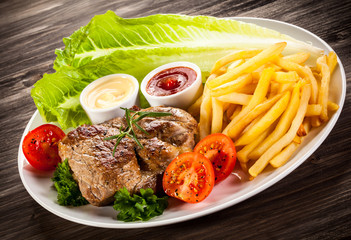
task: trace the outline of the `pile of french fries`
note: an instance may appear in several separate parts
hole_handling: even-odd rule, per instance
[[[338,109],[338,105],[328,100],[330,77],[337,64],[337,57],[335,53],[331,52],[318,58],[315,66],[308,67],[305,63],[310,56],[309,53],[298,53],[283,57],[282,52],[286,46],[285,41],[273,45],[266,49],[237,51],[220,59],[215,63],[205,84],[203,95],[187,110],[194,116],[199,118],[199,127],[200,139],[212,133],[222,132],[232,138],[237,148],[237,157],[243,170],[247,171],[253,179],[266,168],[269,164],[276,169],[286,163],[312,127],[317,127],[328,120],[330,114]]]

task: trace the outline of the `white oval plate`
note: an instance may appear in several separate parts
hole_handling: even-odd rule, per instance
[[[116,220],[117,213],[111,206],[101,207],[96,207],[89,205],[78,207],[66,207],[58,205],[56,201],[57,193],[53,188],[50,178],[53,172],[47,173],[40,173],[31,167],[27,162],[22,152],[22,141],[27,132],[44,123],[43,122],[37,110],[27,125],[22,137],[18,153],[18,167],[21,179],[26,189],[33,198],[41,205],[49,211],[65,219],[78,223],[97,227],[112,228],[141,228],[158,226],[180,222],[192,219],[212,213],[232,206],[262,191],[276,183],[295,169],[307,159],[321,144],[329,134],[336,122],[341,112],[345,97],[346,91],[346,79],[343,67],[338,58],[338,65],[332,77],[330,89],[330,99],[339,104],[340,108],[338,110],[325,125],[311,131],[298,150],[292,157],[292,159],[283,166],[275,170],[266,170],[253,181],[240,183],[235,175],[232,175],[223,182],[216,186],[210,196],[202,202],[197,204],[191,204],[181,203],[177,200],[173,199],[170,200],[170,205],[162,215],[146,222],[136,222],[126,223]],[[240,17],[233,19],[253,23],[265,27],[270,28],[291,36],[299,40],[310,42],[317,47],[324,49],[326,53],[333,50],[330,46],[317,36],[299,27],[286,23],[273,20],[253,18]]]

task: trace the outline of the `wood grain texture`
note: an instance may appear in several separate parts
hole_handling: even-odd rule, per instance
[[[304,1],[273,0],[265,1],[250,0],[242,1],[191,1],[187,0],[171,1],[140,1],[134,0],[112,1],[68,1],[64,0],[52,1],[46,0],[32,1],[10,0],[0,2],[0,117],[1,121],[0,170],[1,178],[0,193],[0,233],[1,239],[233,239],[340,239],[351,237],[351,77],[350,49],[351,35],[351,2],[338,0]],[[177,13],[193,15],[210,15],[218,17],[246,16],[268,18],[288,22],[304,28],[316,34],[328,43],[336,52],[343,63],[347,77],[347,95],[343,111],[336,125],[329,136],[319,148],[308,160],[292,173],[275,185],[259,194],[241,203],[216,213],[190,221],[161,227],[127,230],[94,228],[67,221],[47,211],[33,200],[22,185],[17,168],[17,152],[22,132],[36,108],[30,96],[30,87],[46,73],[53,72],[52,65],[55,58],[54,49],[63,47],[62,38],[68,36],[81,26],[86,25],[94,15],[104,13],[108,10],[112,10],[122,17],[139,17],[159,13]]]

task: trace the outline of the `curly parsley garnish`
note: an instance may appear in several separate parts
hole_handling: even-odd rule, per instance
[[[64,159],[66,160],[58,164],[54,173],[52,180],[56,189],[58,193],[57,200],[60,205],[67,206],[78,206],[85,205],[89,203],[82,195],[79,188],[77,183],[73,178],[70,167],[68,163],[68,159]]]
[[[139,140],[138,140],[134,130],[133,129],[133,125],[135,126],[141,131],[146,134],[150,134],[142,128],[137,122],[146,117],[157,117],[168,116],[172,115],[172,113],[162,112],[154,112],[138,111],[134,111],[130,109],[124,108],[121,107],[121,109],[125,110],[125,116],[127,124],[126,128],[124,129],[120,128],[120,134],[119,134],[105,138],[104,140],[108,140],[117,139],[116,143],[113,150],[113,157],[115,154],[115,152],[118,145],[122,139],[126,136],[131,137],[129,138],[133,139],[142,149],[143,147]],[[133,113],[133,115],[130,114]]]
[[[120,211],[119,212],[116,219],[127,222],[142,220],[143,221],[147,221],[156,216],[161,215],[168,205],[167,196],[160,198],[153,194],[153,190],[150,188],[146,189],[140,189],[140,195],[135,194],[134,193],[132,197],[125,187],[116,192],[115,197],[115,201],[113,207],[116,211]]]

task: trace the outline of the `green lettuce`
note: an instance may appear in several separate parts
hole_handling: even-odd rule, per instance
[[[45,121],[58,122],[63,129],[91,122],[79,103],[79,95],[83,88],[97,78],[114,73],[125,73],[133,75],[140,81],[151,70],[163,64],[175,61],[188,61],[197,64],[203,72],[203,79],[207,77],[212,66],[217,59],[236,49],[258,48],[267,47],[276,42],[283,41],[289,42],[286,51],[309,51],[313,57],[321,55],[321,50],[303,42],[299,41],[275,31],[250,24],[228,19],[221,19],[213,17],[203,16],[166,15],[160,14],[141,18],[125,19],[118,16],[110,10],[106,14],[94,16],[91,21],[68,37],[63,39],[66,48],[55,50],[57,57],[54,63],[55,74],[46,74],[34,85],[31,94],[42,117]],[[141,107],[147,106],[146,100],[141,96]]]

